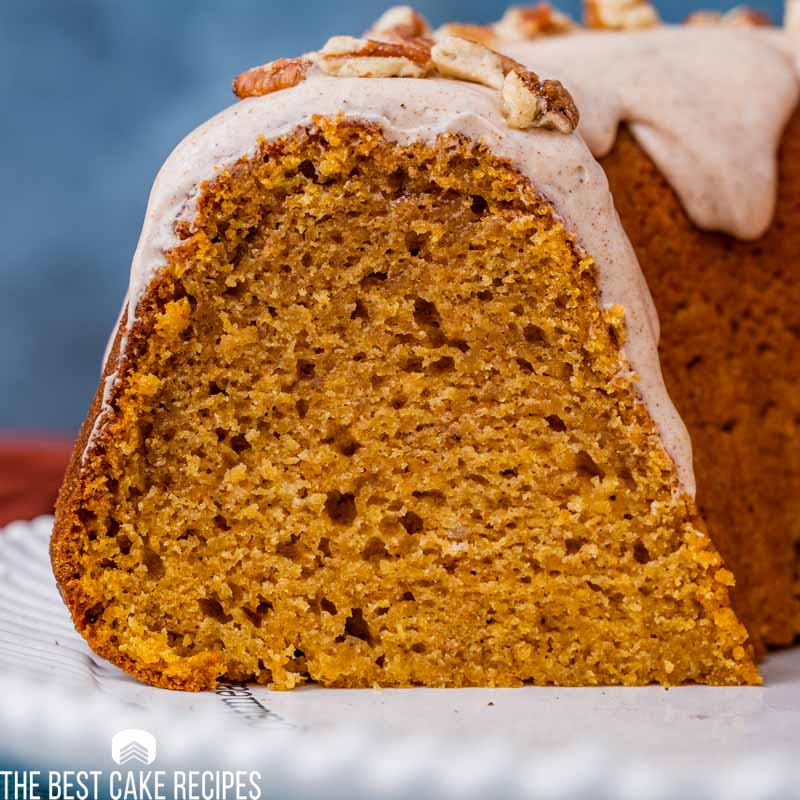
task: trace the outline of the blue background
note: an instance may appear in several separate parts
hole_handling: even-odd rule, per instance
[[[191,2],[179,0],[0,0],[0,179],[2,187],[0,222],[0,428],[74,431],[80,425],[97,382],[101,354],[125,292],[129,264],[137,239],[152,178],[172,148],[188,131],[233,101],[229,84],[238,71],[269,60],[317,48],[333,33],[361,33],[389,4],[377,0],[277,2],[253,0]],[[493,0],[427,0],[416,5],[435,26],[447,20],[487,22],[500,17],[507,3]],[[686,0],[671,0],[658,8],[667,21],[680,21],[693,6]],[[779,22],[781,12],[778,0],[756,4]],[[574,16],[579,16],[579,0],[559,4]],[[726,8],[732,4],[703,0],[702,8]]]

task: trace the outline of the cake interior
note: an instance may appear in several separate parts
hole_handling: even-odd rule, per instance
[[[431,143],[400,146],[367,124],[323,119],[279,142],[268,143],[202,188],[196,219],[178,226],[182,239],[137,309],[111,421],[93,442],[73,496],[76,523],[54,547],[55,568],[78,626],[97,652],[158,686],[210,689],[220,677],[290,688],[310,680],[332,686],[357,686],[756,682],[744,630],[727,604],[731,582],[690,500],[678,491],[674,469],[628,379],[619,374],[625,329],[622,309],[600,307],[595,268],[526,179],[481,146],[448,134]]]

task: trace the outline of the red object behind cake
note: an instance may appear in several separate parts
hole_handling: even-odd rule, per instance
[[[52,513],[54,503],[69,457],[72,441],[65,437],[51,437],[41,434],[0,434],[0,525],[5,525],[15,520],[27,520],[43,514]]]

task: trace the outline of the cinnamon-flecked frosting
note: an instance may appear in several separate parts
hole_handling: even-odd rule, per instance
[[[620,122],[627,123],[634,137],[672,185],[693,222],[703,229],[723,231],[743,240],[755,239],[767,231],[773,215],[777,188],[777,152],[782,132],[799,99],[800,38],[777,29],[706,26],[659,27],[640,31],[587,31],[524,41],[500,41],[493,46],[539,73],[556,75],[571,92],[581,112],[579,130],[595,157],[602,157],[612,149]]]
[[[789,30],[780,28],[770,27],[760,27],[755,29],[756,33],[773,46],[785,53],[795,66],[799,78],[800,76],[800,29],[793,29]]]
[[[135,319],[137,305],[156,272],[165,265],[165,252],[178,243],[173,229],[177,219],[191,219],[201,183],[256,149],[258,139],[274,140],[312,122],[312,115],[342,115],[346,118],[378,123],[387,139],[401,143],[433,140],[441,133],[452,131],[484,143],[498,156],[509,160],[552,205],[597,265],[603,306],[620,305],[625,309],[627,332],[624,355],[639,378],[636,386],[675,465],[681,489],[692,496],[695,490],[690,438],[664,387],[657,349],[659,320],[635,255],[617,215],[605,175],[580,136],[541,130],[522,131],[511,129],[501,115],[497,93],[479,85],[443,79],[366,78],[332,78],[316,72],[294,88],[236,103],[197,129],[178,145],[159,172],[151,193],[141,236],[133,259],[128,297],[128,330]],[[109,399],[116,376],[107,378],[105,400]],[[98,430],[108,406],[107,401],[94,428]]]

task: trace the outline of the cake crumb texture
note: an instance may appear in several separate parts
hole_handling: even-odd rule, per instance
[[[150,684],[171,688],[210,689],[219,680],[251,680],[285,690],[312,680],[326,686],[485,686],[759,682],[746,632],[727,602],[731,580],[691,500],[679,492],[674,467],[629,379],[620,373],[625,314],[617,307],[601,309],[594,266],[528,181],[482,146],[448,134],[431,144],[400,145],[386,141],[376,126],[321,118],[278,142],[266,143],[202,188],[197,213],[139,305],[111,399],[112,414],[101,423],[84,460],[80,456],[101,405],[95,401],[60,499],[51,549],[55,571],[76,625],[97,652]]]

